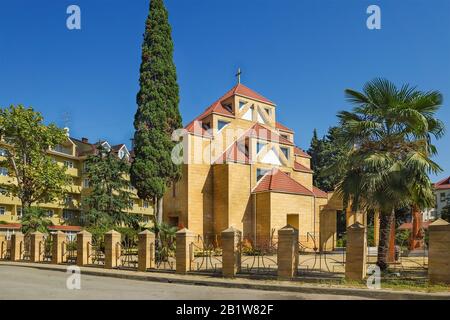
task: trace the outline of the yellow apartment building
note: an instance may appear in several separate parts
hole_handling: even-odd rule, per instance
[[[82,199],[89,191],[89,181],[84,174],[84,163],[88,156],[96,153],[98,145],[103,145],[106,149],[111,150],[121,159],[131,159],[130,154],[125,144],[111,145],[106,141],[100,141],[96,143],[90,143],[87,138],[77,139],[68,136],[65,143],[57,146],[48,152],[59,165],[67,167],[67,174],[71,176],[72,182],[67,188],[67,192],[65,198],[51,203],[44,203],[37,205],[45,209],[54,224],[59,225],[77,224],[78,220],[81,216],[81,203]],[[20,228],[20,222],[22,214],[21,204],[19,198],[7,196],[0,189],[0,221],[4,222],[0,225],[0,229],[10,229],[12,230]],[[138,198],[136,191],[130,184],[130,191],[132,194],[132,208],[128,213],[142,216],[145,222],[149,222],[153,212],[153,207],[151,203],[142,200]],[[0,167],[0,183],[9,183],[12,177],[9,177],[7,168]],[[5,157],[8,146],[0,141],[0,159]]]
[[[300,242],[310,248],[318,248],[333,249],[336,241],[336,214],[342,209],[342,202],[313,186],[313,174],[310,163],[310,156],[295,145],[295,132],[277,121],[278,108],[275,103],[240,83],[226,93],[186,126],[181,139],[182,149],[182,179],[170,188],[164,197],[163,219],[170,224],[185,227],[206,239],[217,239],[222,231],[232,226],[243,231],[243,237],[257,244],[264,244],[276,238],[278,230],[288,224],[299,229]]]

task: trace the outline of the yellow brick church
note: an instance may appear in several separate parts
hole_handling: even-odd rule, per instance
[[[338,210],[342,210],[341,201],[333,201],[332,196],[313,186],[313,172],[310,165],[310,156],[295,145],[294,132],[277,121],[277,105],[260,94],[245,86],[239,82],[185,127],[182,139],[183,152],[179,154],[182,159],[183,176],[181,180],[171,187],[164,197],[164,220],[170,224],[185,227],[206,239],[214,239],[224,230],[232,226],[242,231],[243,237],[255,244],[262,245],[275,239],[279,229],[289,224],[299,229],[301,243],[311,248],[334,249],[336,237],[336,215]]]

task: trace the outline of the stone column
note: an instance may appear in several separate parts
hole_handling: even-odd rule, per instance
[[[446,221],[442,219],[438,219],[438,220],[429,225],[429,242],[428,265],[429,280],[433,283],[437,283],[450,284],[450,224]]]
[[[11,261],[18,261],[22,259],[22,253],[24,249],[24,236],[22,232],[15,232],[15,233],[11,235]]]
[[[5,235],[1,234],[0,235],[0,260],[4,259],[6,255],[7,246],[6,237]]]
[[[379,210],[377,210],[375,211],[374,220],[374,246],[377,247],[379,246],[380,234],[380,214]]]
[[[288,225],[278,230],[278,246],[277,255],[278,273],[278,277],[282,279],[291,279],[297,274],[298,266],[298,254],[299,250],[298,243],[298,230],[291,226]]]
[[[138,234],[138,270],[144,272],[148,270],[146,269],[154,268],[155,262],[155,234],[149,231],[150,230],[146,230]]]
[[[58,232],[52,234],[52,261],[51,259],[52,264],[58,264],[63,263],[65,259],[63,255],[65,250],[66,234],[60,231],[56,231]]]
[[[195,234],[187,229],[186,228],[179,230],[176,234],[176,273],[181,274],[186,274],[190,270],[191,258],[191,251],[190,253],[191,244],[195,242]]]
[[[238,230],[233,227],[231,227],[221,232],[222,256],[222,275],[225,277],[235,277],[236,273],[240,272],[241,262],[241,255],[239,247],[242,239],[242,231]]]
[[[120,250],[121,234],[114,230],[112,230],[105,234],[105,268],[112,269],[117,267],[118,265],[118,259],[120,255]]]
[[[43,261],[44,249],[44,234],[38,231],[31,233],[30,254],[30,258],[31,262],[35,262],[35,263]]]
[[[357,222],[351,226],[347,228],[346,262],[345,267],[345,275],[346,279],[351,280],[359,281],[363,280],[366,276],[367,269],[366,268],[367,246],[367,232],[365,226]]]
[[[90,249],[92,242],[92,234],[85,230],[82,231],[78,233],[77,234],[77,264],[78,266],[82,266],[90,264],[92,264],[92,258],[90,253]]]

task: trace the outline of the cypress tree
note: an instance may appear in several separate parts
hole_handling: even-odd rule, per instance
[[[134,122],[135,131],[134,138],[134,159],[131,170],[131,180],[134,187],[138,190],[138,194],[141,199],[154,201],[156,212],[156,219],[159,224],[162,220],[162,199],[168,185],[180,178],[181,174],[181,168],[171,161],[171,152],[175,144],[171,139],[172,131],[182,127],[181,115],[178,108],[179,100],[179,88],[177,82],[176,70],[173,60],[173,44],[168,16],[163,0],[151,0],[148,17],[146,23],[142,51],[142,59],[140,69],[140,90],[137,95],[137,109]]]

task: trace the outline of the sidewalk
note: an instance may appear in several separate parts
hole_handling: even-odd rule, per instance
[[[344,295],[376,299],[395,300],[406,300],[441,299],[450,300],[450,292],[434,293],[387,290],[386,289],[376,290],[353,288],[334,285],[316,284],[307,284],[296,281],[289,281],[271,280],[265,279],[259,280],[244,278],[227,279],[216,276],[212,276],[196,274],[179,275],[174,273],[152,272],[143,272],[123,270],[115,270],[92,267],[81,267],[81,274],[99,276],[145,281],[160,282],[214,287],[233,288],[304,293],[315,294]],[[12,266],[32,268],[55,271],[67,272],[67,265],[56,265],[41,263],[13,262],[7,261],[0,261],[0,266]]]

